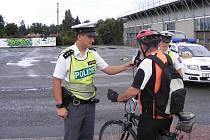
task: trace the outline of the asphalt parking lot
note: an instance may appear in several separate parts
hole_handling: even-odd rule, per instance
[[[0,139],[25,138],[40,138],[53,137],[58,138],[63,136],[63,121],[56,116],[56,112],[55,103],[52,94],[52,89],[51,82],[52,75],[58,54],[61,50],[60,48],[52,47],[44,47],[40,48],[1,48],[0,51],[0,116]],[[95,133],[96,139],[99,132],[100,128],[105,121],[111,119],[118,119],[123,117],[123,105],[120,103],[111,104],[107,99],[106,95],[108,87],[120,92],[121,92],[127,88],[132,83],[133,75],[132,70],[113,76],[108,76],[99,71],[96,72],[95,83],[98,88],[97,96],[101,102],[97,104],[97,108],[95,128]],[[190,111],[196,114],[195,120],[199,125],[192,135],[196,140],[206,140],[210,138],[209,133],[210,135],[210,84],[186,83],[187,93],[185,111]],[[136,49],[127,47],[117,46],[95,46],[99,54],[111,65],[121,64],[126,62],[131,59]]]

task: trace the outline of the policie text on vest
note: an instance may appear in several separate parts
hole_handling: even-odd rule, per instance
[[[95,73],[95,69],[93,65],[92,67],[90,67],[76,71],[74,73],[75,79],[80,79],[91,75]]]

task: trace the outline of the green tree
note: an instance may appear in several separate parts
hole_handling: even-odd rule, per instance
[[[101,19],[99,20],[98,21],[96,25],[96,31],[98,35],[95,39],[94,44],[103,44],[102,41],[101,34],[99,30],[101,29],[99,27],[105,22]]]
[[[0,29],[5,27],[4,26],[5,23],[2,15],[0,15]]]
[[[75,19],[72,17],[70,9],[69,11],[68,9],[65,13],[65,17],[63,21],[62,22],[62,30],[61,32],[63,45],[70,45],[74,43],[75,39],[75,37],[73,29],[71,27],[74,25]]]
[[[75,40],[74,32],[70,32],[68,33],[64,33],[62,40],[63,38],[63,45],[70,45],[74,44]]]
[[[104,21],[103,20],[99,20],[96,27],[96,30],[98,34],[98,40],[97,38],[98,43],[106,44],[110,44],[119,45],[123,44],[123,22],[120,20],[116,20],[112,18],[110,19],[108,19]]]
[[[81,24],[81,23],[78,16],[77,16],[75,20],[74,21],[74,25]]]
[[[102,44],[112,44],[113,42],[113,26],[112,26],[114,23],[114,19],[107,19],[107,20],[100,24],[98,28],[96,29],[98,33],[98,37],[100,38]]]
[[[55,33],[59,32],[59,25],[55,25],[53,24],[49,26],[49,33],[52,34],[57,34]]]
[[[113,36],[114,41],[113,39],[114,42],[113,43],[117,45],[122,45],[123,43],[123,21],[120,19],[116,20],[115,21],[113,33],[114,37]]]
[[[72,26],[74,22],[74,18],[72,17],[71,12],[72,11],[68,10],[65,12],[65,16],[63,21],[62,22],[63,26],[63,30],[66,31],[70,31]]]
[[[45,25],[41,26],[42,31],[41,34],[48,36],[50,35],[49,27],[44,24]]]
[[[32,23],[32,25],[30,27],[29,32],[33,33],[37,33],[42,34],[43,33],[42,28],[42,23]]]
[[[5,32],[4,24],[5,24],[4,20],[2,15],[0,15],[0,37],[4,37],[3,36]]]
[[[20,23],[20,26],[18,30],[19,30],[19,35],[22,37],[26,35],[27,33],[27,31],[24,20],[23,19]]]
[[[10,23],[6,25],[5,28],[6,31],[4,32],[6,32],[7,36],[12,37],[17,37],[18,33],[18,26],[14,23]]]

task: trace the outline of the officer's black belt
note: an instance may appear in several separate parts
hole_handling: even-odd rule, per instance
[[[84,100],[77,98],[74,96],[73,98],[68,101],[74,105],[85,104],[92,104],[100,102],[99,101],[99,99],[92,98],[87,100]]]
[[[76,97],[68,90],[64,87],[62,87],[62,96],[63,104],[64,102],[65,106],[68,106],[69,103],[72,103],[74,105],[85,104],[89,104],[98,103],[99,101],[99,99],[93,98],[91,98],[87,100],[83,100]]]

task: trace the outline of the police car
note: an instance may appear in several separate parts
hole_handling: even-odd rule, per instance
[[[182,62],[184,66],[182,70],[183,76],[183,80],[185,81],[204,82],[210,82],[210,52],[203,46],[195,43],[196,41],[196,39],[184,39],[185,40],[183,43],[183,39],[177,38],[173,38],[172,41],[172,43],[170,45],[170,49],[175,51],[178,52],[181,58]]]

